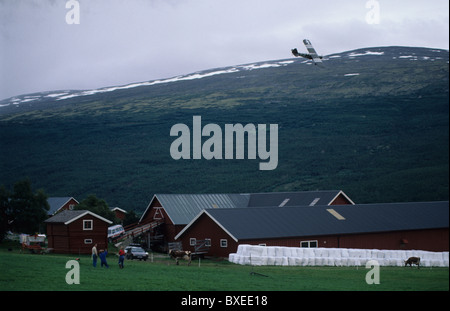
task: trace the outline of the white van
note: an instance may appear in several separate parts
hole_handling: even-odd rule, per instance
[[[117,238],[121,236],[125,233],[125,231],[122,225],[113,225],[115,226],[108,227],[108,239],[111,240]]]

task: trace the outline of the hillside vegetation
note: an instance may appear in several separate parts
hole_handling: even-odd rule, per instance
[[[143,211],[154,193],[235,193],[342,189],[357,203],[411,201],[448,200],[449,73],[448,68],[448,51],[400,47],[382,47],[357,50],[329,56],[322,67],[305,63],[303,59],[282,60],[211,70],[165,82],[98,92],[60,91],[67,99],[48,93],[24,95],[0,101],[0,184],[9,185],[27,176],[37,188],[42,188],[51,196],[73,196],[80,201],[89,194],[95,194],[112,206]],[[224,128],[224,124],[279,124],[279,152],[278,167],[271,171],[259,171],[260,160],[173,160],[169,152],[170,146],[176,137],[169,137],[172,125],[183,123],[192,129],[193,116],[202,116],[202,126],[212,122]]]

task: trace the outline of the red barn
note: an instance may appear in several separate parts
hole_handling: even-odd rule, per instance
[[[73,210],[74,207],[80,203],[74,198],[72,197],[49,197],[47,200],[49,207],[48,216],[52,216],[64,210]]]
[[[58,213],[54,216],[46,220],[47,228],[48,247],[52,249],[56,253],[90,254],[93,246],[97,244],[97,249],[107,248],[107,235],[108,227],[112,222],[96,214],[86,210],[65,210]]]
[[[302,205],[313,206],[348,205],[354,205],[353,201],[341,190],[332,190],[328,191],[277,192],[267,193],[235,194],[155,194],[138,223],[145,224],[157,221],[163,222],[159,234],[163,234],[165,243],[171,242],[175,242],[175,236],[188,224],[193,220],[198,213],[205,209],[225,209],[248,208],[256,207],[261,208],[272,206],[286,207]]]
[[[113,212],[114,212],[116,218],[122,221],[122,223],[125,218],[127,213],[128,212],[118,207],[113,207],[109,209]]]
[[[207,240],[210,247],[208,256],[226,257],[231,253],[235,253],[239,244],[298,247],[314,247],[406,250],[449,251],[449,201],[444,202],[424,202],[373,204],[363,204],[347,206],[316,206],[249,208],[225,209],[206,209],[199,213],[175,238],[182,243],[184,250],[194,251],[194,245],[197,240]]]

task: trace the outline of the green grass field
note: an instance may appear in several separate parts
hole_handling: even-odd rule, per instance
[[[67,261],[79,256],[51,254],[42,255],[22,253],[18,247],[10,251],[0,246],[0,291],[86,291],[96,290],[107,291],[272,291],[390,291],[394,290],[407,291],[449,291],[449,268],[428,268],[380,267],[380,285],[368,285],[365,281],[365,277],[369,270],[364,267],[318,267],[246,266],[236,265],[224,260],[209,260],[193,261],[190,267],[186,261],[181,261],[179,266],[164,255],[155,254],[152,261],[135,261],[125,260],[125,269],[119,269],[117,263],[117,255],[108,255],[109,269],[101,268],[100,261],[95,269],[92,265],[90,256],[80,255],[80,284],[67,285],[66,274],[71,270],[65,268]],[[252,271],[266,276],[251,274]]]

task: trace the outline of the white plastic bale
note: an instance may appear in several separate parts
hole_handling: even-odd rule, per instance
[[[347,266],[354,266],[356,265],[355,260],[355,258],[348,258],[347,262]]]
[[[421,259],[420,264],[420,266],[425,267],[429,267],[433,266],[431,264],[431,260],[426,259],[424,260]],[[403,262],[402,266],[405,266],[405,262]],[[413,265],[412,265],[413,267],[415,266]],[[409,268],[409,265],[408,266]]]
[[[430,259],[431,266],[439,267],[443,266],[442,260],[440,260],[432,259],[431,261]]]
[[[283,247],[283,257],[292,257],[292,251],[290,247]]]
[[[341,249],[341,257],[344,258],[348,258],[349,256],[349,250],[347,249]]]
[[[249,251],[249,255],[252,256],[256,256],[260,257],[262,256],[263,248],[264,247],[258,246],[250,246],[248,250]]]
[[[266,254],[267,252],[267,257],[275,257],[275,248],[273,247],[267,247]]]
[[[238,255],[236,259],[238,264],[244,265],[242,264],[244,264],[244,260],[242,255]]]
[[[268,247],[244,244],[238,246],[237,253],[229,254],[229,261],[240,264],[267,265],[291,265],[312,266],[317,265],[340,266],[349,266],[364,265],[369,260],[377,260],[380,266],[404,266],[404,261],[410,257],[421,257],[421,265],[425,267],[430,266],[448,267],[449,263],[449,252],[432,252],[413,250],[404,251],[398,250],[357,249],[315,248]]]
[[[337,258],[341,258],[341,252],[340,250],[335,248],[331,248],[329,251],[329,257]]]
[[[406,261],[407,259],[414,256],[412,251],[410,250],[406,251],[405,250],[404,257]]]
[[[318,248],[314,248],[314,250],[313,248],[314,254],[316,258],[320,258],[323,257],[324,252],[323,249]]]
[[[303,253],[302,248],[299,248],[295,247],[297,248],[292,248],[292,256],[294,257],[301,258],[303,257]]]
[[[365,250],[359,249],[355,251],[355,257],[357,258],[361,258],[365,257]]]
[[[247,249],[251,246],[247,244],[242,244],[238,246],[238,249],[237,254],[242,255],[246,255],[247,251]]]
[[[249,256],[249,260],[251,265],[260,266],[261,264],[261,256]]]
[[[395,254],[394,251],[389,250],[384,252],[385,254],[385,258],[388,259],[393,259],[395,258]]]
[[[268,259],[268,257],[264,256],[265,257],[261,257],[261,262],[260,260],[261,265],[267,265]]]
[[[348,249],[348,251],[347,249],[348,253],[347,257],[350,258],[355,258],[356,249],[355,251],[355,249]]]
[[[241,265],[249,265],[250,263],[250,256],[240,256],[240,260],[239,260]]]
[[[230,258],[233,263],[238,264],[239,264],[239,255],[237,254],[233,254],[235,255]]]
[[[443,259],[442,253],[434,252],[430,254],[432,255],[431,256],[433,260],[435,260],[442,261]]]
[[[267,257],[267,247],[263,246],[260,247],[262,247],[262,251],[261,256]]]
[[[235,263],[235,258],[236,254],[235,253],[231,253],[230,252],[228,261],[234,263]]]
[[[275,257],[282,257],[283,255],[283,247],[275,247]]]
[[[328,257],[326,260],[326,265],[329,266],[335,266],[335,258],[333,257]]]
[[[238,247],[236,253],[238,255],[240,255],[242,252],[242,245],[238,245]]]
[[[342,258],[340,257],[335,257],[333,261],[334,262],[334,266],[338,266],[338,267],[342,266]]]
[[[384,259],[386,256],[385,251],[383,250],[374,249],[372,250],[371,251],[372,257],[375,258],[380,258]]]
[[[392,257],[390,258],[399,259],[399,258],[403,259],[405,255],[403,253],[405,252],[401,251],[392,251]]]

